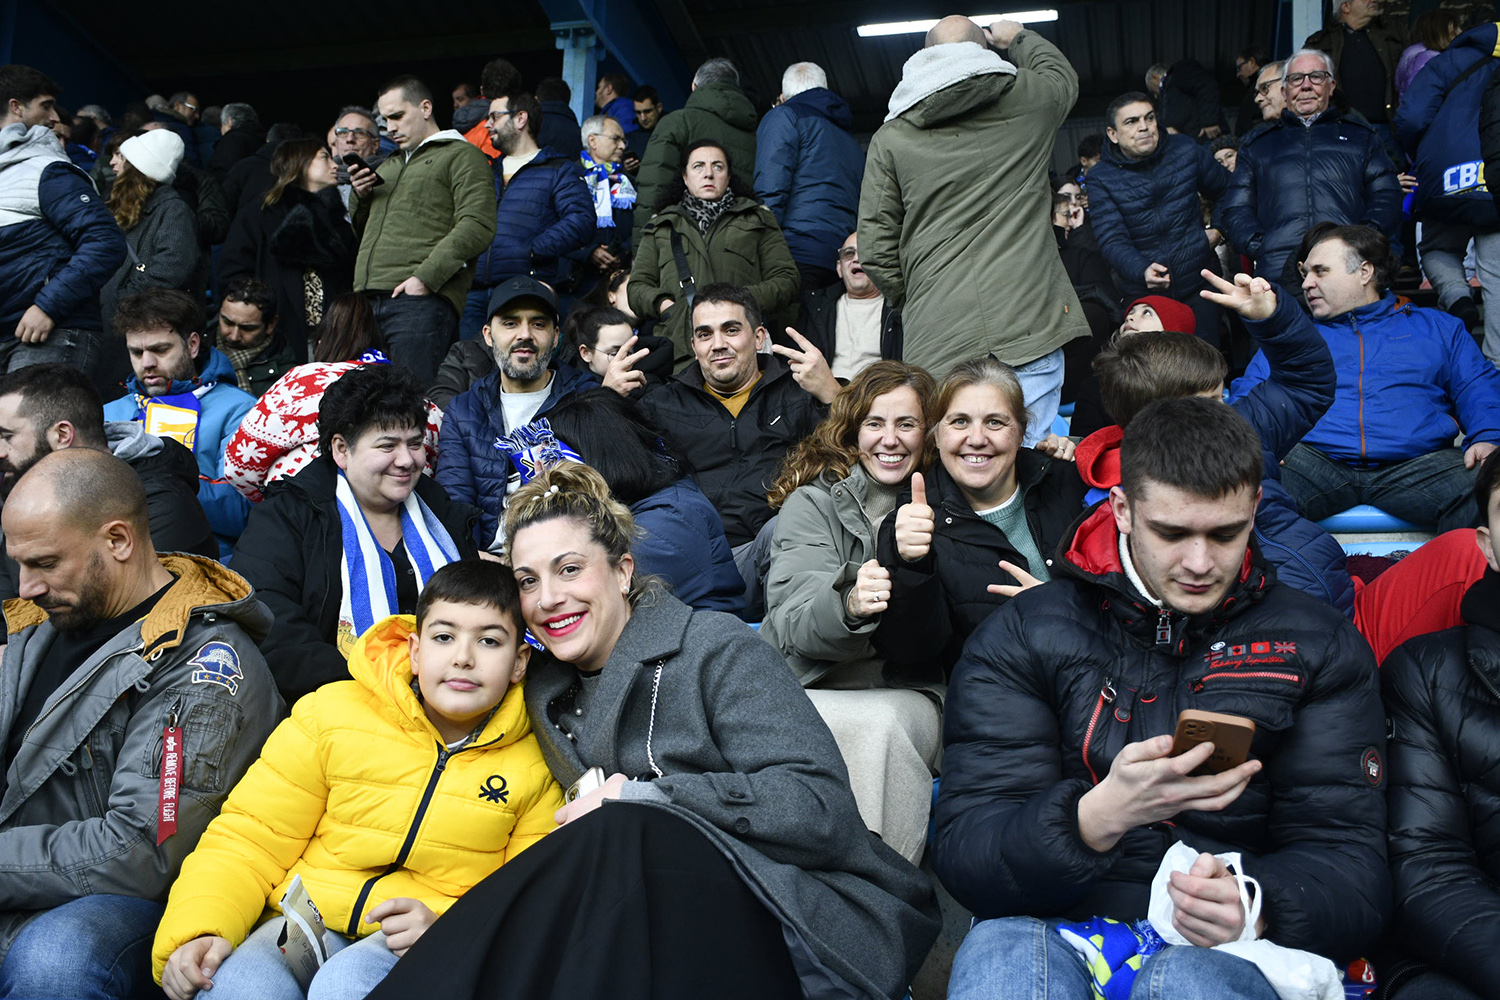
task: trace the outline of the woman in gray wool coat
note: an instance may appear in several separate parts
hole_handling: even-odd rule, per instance
[[[434,926],[451,931],[425,934],[370,999],[421,996],[438,983],[455,1000],[557,996],[588,998],[816,998],[830,1000],[901,997],[940,928],[930,880],[866,830],[860,819],[837,746],[780,654],[732,615],[691,609],[634,573],[632,519],[594,470],[565,462],[541,473],[512,497],[504,523],[527,626],[547,649],[532,661],[525,694],[531,721],[553,775],[566,787],[583,779],[583,793],[558,812],[559,829],[469,892]]]

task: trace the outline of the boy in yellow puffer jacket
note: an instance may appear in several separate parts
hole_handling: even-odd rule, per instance
[[[211,986],[213,1000],[301,1000],[303,993],[276,946],[284,922],[276,905],[297,874],[324,918],[329,958],[311,983],[307,996],[364,997],[407,949],[464,892],[553,829],[564,796],[548,771],[526,716],[521,683],[528,659],[518,592],[510,568],[488,561],[458,561],[436,571],[419,597],[416,619],[397,615],[376,624],[358,640],[348,663],[354,680],[331,683],[298,701],[182,866],[152,948],[154,974],[171,998],[186,1000]]]

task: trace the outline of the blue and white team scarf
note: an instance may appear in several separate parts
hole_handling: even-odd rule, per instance
[[[341,522],[343,557],[341,568],[342,593],[336,642],[339,651],[347,658],[355,640],[373,625],[398,611],[395,571],[392,560],[375,539],[344,473],[340,471],[337,476],[336,500]],[[437,569],[459,559],[459,553],[450,535],[414,490],[404,501],[401,512],[402,544],[416,574],[419,590]]]
[[[637,193],[629,178],[623,172],[618,164],[595,162],[586,149],[580,155],[585,181],[589,187],[596,213],[596,227],[611,228],[617,225],[613,216],[614,210],[630,210],[636,205]]]
[[[555,436],[547,418],[539,418],[506,436],[498,438],[493,445],[496,449],[508,455],[522,485],[531,481],[544,469],[565,461],[584,463],[584,459],[573,449]]]

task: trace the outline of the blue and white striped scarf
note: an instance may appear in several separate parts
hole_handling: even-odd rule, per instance
[[[344,473],[339,471],[336,485],[336,500],[341,522],[343,557],[341,568],[342,593],[336,644],[346,659],[356,639],[373,625],[398,611],[395,571],[392,560],[375,539]],[[437,569],[459,558],[458,551],[450,535],[414,490],[404,501],[401,512],[402,542],[421,588]]]

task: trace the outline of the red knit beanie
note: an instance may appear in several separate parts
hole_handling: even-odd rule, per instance
[[[1196,335],[1196,321],[1192,309],[1187,305],[1165,296],[1155,295],[1146,295],[1135,300],[1126,308],[1126,313],[1137,304],[1144,304],[1153,309],[1162,323],[1164,331],[1179,332]]]

